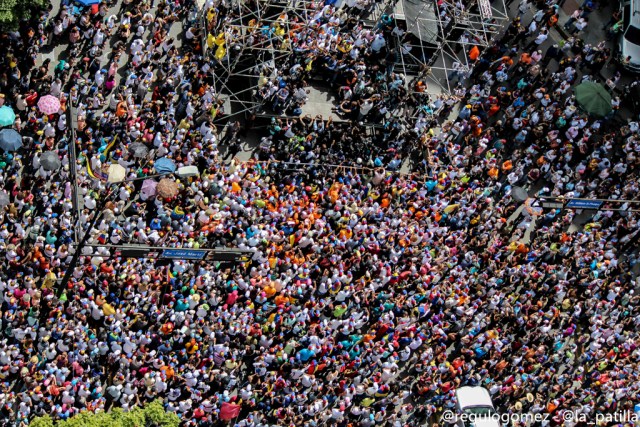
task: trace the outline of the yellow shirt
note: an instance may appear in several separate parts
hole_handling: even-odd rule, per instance
[[[43,283],[42,287],[47,289],[51,289],[55,283],[57,279],[57,278],[56,274],[50,271],[45,277]]]
[[[188,123],[187,118],[186,118],[182,120],[178,126],[178,129],[188,129],[190,128],[190,124]]]

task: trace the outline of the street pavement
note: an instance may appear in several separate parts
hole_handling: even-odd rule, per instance
[[[618,7],[618,2],[602,4],[601,8],[593,11],[589,16],[589,24],[585,32],[579,35],[585,42],[594,45],[606,39],[605,31],[601,29],[608,21],[614,9]],[[551,29],[549,39],[543,43],[541,47],[544,53],[551,45],[560,43],[560,42],[570,36],[567,32],[563,30],[563,26],[573,11],[580,6],[575,0],[566,0],[559,12],[560,14],[559,24]],[[241,161],[246,161],[253,156],[259,142],[259,136],[255,131],[250,133],[243,140],[242,151],[235,156]],[[39,63],[49,58],[53,64],[66,57],[66,51],[68,47],[68,40],[63,40],[50,51],[39,56]],[[178,21],[171,26],[169,34],[175,41],[179,48],[182,42],[183,26],[182,22]],[[127,76],[125,70],[129,58],[128,49],[121,56],[119,62],[119,72],[116,78],[118,82]],[[588,213],[584,213],[575,217],[572,229],[579,229],[592,216]],[[613,76],[616,67],[610,64],[599,70],[600,77],[603,81]],[[112,43],[107,43],[100,57],[103,64],[106,68],[111,51]],[[523,25],[528,26],[532,19],[536,9],[532,6],[522,17]],[[636,76],[624,71],[619,84],[618,89],[632,81]],[[519,1],[515,0],[507,7],[512,18],[518,15]],[[326,102],[328,111],[336,99],[326,95],[318,98],[318,102]],[[109,10],[107,16],[114,14],[118,16],[122,0],[118,0]],[[61,6],[61,0],[53,0],[53,8],[49,17],[55,17]],[[531,221],[524,236],[527,241],[530,234],[535,227],[535,221]],[[407,158],[400,171],[406,173],[410,172],[410,162]],[[630,113],[623,109],[620,113],[620,117],[624,119],[630,118]],[[606,42],[608,47],[615,51],[615,40]],[[554,72],[558,66],[553,60],[548,67]],[[145,41],[153,35],[148,30],[143,37]],[[454,108],[450,118],[455,118],[457,114],[457,108]],[[223,155],[227,147],[219,147]],[[517,214],[510,220],[514,221],[519,220]],[[155,5],[152,9],[152,14],[155,10]],[[49,69],[53,73],[53,66]]]
[[[607,38],[602,28],[609,19],[614,9],[618,7],[618,2],[603,3],[601,8],[596,10],[589,15],[589,24],[586,30],[580,37],[587,43],[594,45]],[[560,17],[558,25],[550,30],[550,36],[541,47],[544,53],[552,45],[558,43],[570,35],[561,28],[579,4],[574,0],[566,0],[560,11]],[[56,45],[54,49],[39,56],[39,64],[49,57],[54,65],[60,60],[66,57],[65,51],[68,46],[68,41],[63,39],[63,42]],[[243,149],[237,156],[240,161],[247,161],[253,154],[258,145],[259,139],[253,132],[243,142]],[[181,46],[183,30],[182,23],[178,21],[172,25],[169,34],[176,42],[177,47]],[[124,70],[129,59],[129,53],[125,51],[120,58],[117,82],[126,77]],[[600,71],[600,75],[603,81],[613,76],[615,70],[615,66],[605,66]],[[637,76],[623,71],[618,89],[629,83]],[[111,50],[111,44],[106,44],[101,56],[102,63],[106,66]],[[531,8],[523,15],[522,20],[525,25],[529,24],[535,12],[535,8]],[[508,8],[511,17],[517,16],[519,2],[516,0],[511,3]],[[54,17],[58,12],[61,6],[61,0],[53,0],[53,8],[49,17]],[[118,0],[109,10],[108,16],[117,13],[120,9],[121,0]],[[330,105],[326,108],[330,111],[333,98],[326,96],[325,102]],[[621,111],[620,117],[626,119],[630,117],[629,112]],[[409,172],[409,162],[405,162],[402,169],[403,172]],[[615,51],[614,41],[607,41],[607,46]],[[549,67],[553,72],[558,67],[553,60]],[[144,36],[145,41],[152,36],[148,30]],[[220,147],[224,153],[224,147]]]
[[[605,4],[602,9],[594,11],[590,16],[590,22],[586,32],[581,36],[585,42],[595,45],[605,38],[604,33],[600,28],[607,22],[612,11],[618,5],[614,4]],[[49,57],[55,65],[59,58],[63,58],[68,45],[66,41],[57,45],[51,52],[39,56],[40,63]],[[244,150],[236,156],[243,161],[250,158],[257,144],[258,139],[254,133],[244,143]],[[553,44],[558,43],[568,35],[560,29],[552,28],[549,39],[540,47],[545,51]],[[577,5],[573,0],[568,0],[560,14],[559,27],[564,24]],[[177,22],[172,25],[169,36],[173,38],[180,47],[183,31],[182,23]],[[600,72],[602,79],[610,78],[614,72],[614,67],[604,67]],[[108,43],[101,56],[102,62],[106,66],[110,53],[110,47]],[[579,227],[590,215],[586,214],[576,218],[572,227]],[[527,26],[533,16],[534,10],[529,10],[523,17],[523,23]],[[129,57],[126,51],[121,57],[119,64],[121,71],[126,65]],[[627,73],[624,73],[619,87],[631,81],[635,77]],[[523,237],[528,240],[531,232],[535,227],[535,221],[532,220]],[[510,6],[511,17],[517,15],[518,3],[514,1]],[[60,0],[54,0],[54,7],[51,13],[52,17],[56,15],[60,7]],[[109,14],[116,13],[120,8],[120,0],[109,10]],[[518,216],[522,207],[509,219],[510,223],[519,221]],[[406,368],[411,366],[407,364],[398,372],[398,376],[403,376]],[[124,73],[118,73],[118,81],[125,77]],[[607,42],[608,46],[614,50],[613,42]],[[628,112],[622,112],[625,118],[629,117]],[[151,36],[147,30],[145,39]],[[400,406],[396,406],[395,411],[399,410]],[[558,66],[553,64],[552,69]]]
[[[45,59],[50,59],[53,65],[57,64],[58,60],[66,58],[66,51],[69,46],[68,39],[64,38],[61,42],[57,43],[54,49],[49,52],[39,55],[37,62],[39,66]],[[181,21],[176,21],[171,26],[168,36],[175,40],[175,44],[178,48],[182,45],[183,25]],[[118,63],[119,67],[119,71],[116,77],[116,81],[119,85],[120,80],[127,77],[123,72],[129,60],[128,48],[121,56]],[[100,57],[103,66],[107,65],[112,49],[112,43],[107,42]],[[121,14],[118,13],[121,7],[122,0],[117,0],[108,10],[107,17],[113,14],[120,18]],[[52,0],[52,4],[53,8],[49,16],[50,19],[56,16],[62,6],[60,0]],[[145,42],[154,36],[153,35],[148,29],[142,37]],[[155,14],[157,1],[153,1],[151,13]],[[53,67],[51,67],[50,74],[53,74]]]

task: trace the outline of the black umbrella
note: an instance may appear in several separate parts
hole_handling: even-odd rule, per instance
[[[129,151],[134,157],[139,158],[143,158],[147,156],[149,152],[149,150],[147,146],[143,144],[138,142],[139,143],[134,143],[129,146]]]
[[[523,202],[529,198],[528,193],[524,188],[517,186],[513,186],[511,194],[512,198],[518,202]]]
[[[50,151],[46,151],[48,152],[43,153],[40,159],[40,163],[44,170],[49,171],[55,171],[61,167],[61,162],[56,152]]]

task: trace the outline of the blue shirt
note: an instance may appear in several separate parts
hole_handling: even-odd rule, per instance
[[[314,356],[315,356],[315,352],[307,348],[304,348],[298,352],[299,357],[301,361],[305,362],[307,361]]]

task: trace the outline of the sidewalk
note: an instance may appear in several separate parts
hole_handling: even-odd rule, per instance
[[[587,44],[596,45],[606,38],[606,31],[602,29],[609,20],[613,13],[619,6],[617,1],[612,2],[602,2],[599,9],[596,9],[588,15],[589,23],[586,29],[579,37]],[[557,33],[561,38],[566,39],[572,36],[564,30],[564,25],[569,19],[572,13],[582,5],[583,0],[566,0],[559,12],[559,19],[558,24],[552,31]],[[604,82],[615,74],[617,68],[610,62],[610,66],[603,67],[599,73]],[[632,82],[637,76],[622,70],[622,77],[617,85],[618,91],[627,84]],[[612,57],[615,55],[617,39],[606,41],[606,46],[611,49]]]
[[[587,43],[594,45],[598,43],[606,38],[606,33],[602,28],[609,20],[614,10],[618,8],[618,2],[605,3],[600,5],[600,9],[596,9],[588,15],[589,23],[585,31],[580,37]],[[566,0],[562,7],[560,8],[558,25],[560,33],[565,33],[563,27],[573,12],[579,8],[583,4],[584,0]],[[609,42],[608,46],[613,48],[613,43]]]
[[[577,36],[587,44],[596,45],[602,41],[606,41],[606,47],[610,48],[613,57],[617,40],[607,41],[605,31],[601,29],[609,20],[613,11],[618,7],[618,1],[604,4],[588,15],[589,24],[583,33]],[[559,12],[559,23],[550,30],[549,38],[541,46],[543,53],[552,45],[572,37],[563,27],[573,12],[581,6],[584,0],[566,0]],[[594,76],[604,84],[608,79],[613,77],[617,70],[621,69],[621,78],[616,87],[616,95],[621,96],[622,88],[639,77],[616,65],[615,61],[611,59],[606,66],[597,71]],[[522,16],[522,24],[528,26],[537,10],[533,7]],[[509,7],[511,17],[517,16],[519,1],[513,1]],[[620,112],[618,117],[624,120],[633,116],[624,107]],[[550,66],[551,71],[555,71],[556,66],[553,62]],[[578,79],[582,78],[582,72],[578,71]],[[569,56],[574,56],[570,51]]]

